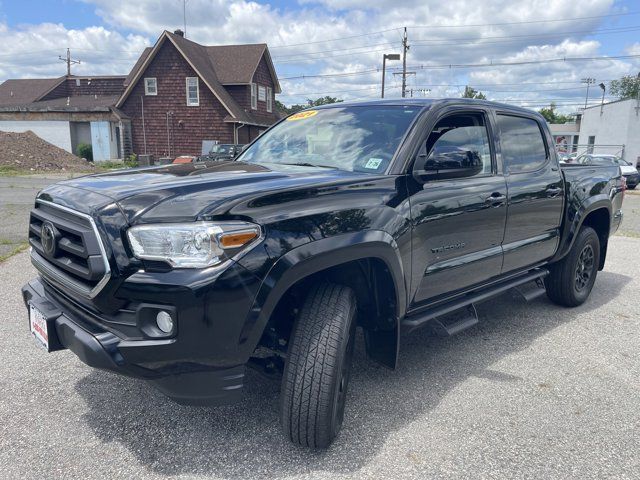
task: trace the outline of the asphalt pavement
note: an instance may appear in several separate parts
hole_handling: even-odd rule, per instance
[[[8,479],[57,478],[221,478],[225,479],[284,478],[496,478],[631,479],[640,477],[640,324],[638,300],[639,283],[636,262],[640,239],[617,236],[611,240],[607,268],[599,274],[591,299],[580,308],[566,309],[553,305],[544,296],[530,303],[508,294],[479,306],[481,324],[453,338],[437,339],[420,332],[403,340],[399,369],[393,372],[367,361],[361,340],[358,345],[343,432],[328,452],[312,452],[290,445],[279,432],[277,413],[279,384],[249,372],[245,399],[238,405],[216,408],[178,406],[141,381],[90,369],[69,352],[46,353],[36,347],[28,331],[26,312],[18,292],[21,285],[35,275],[25,251],[0,264],[0,326],[0,477]]]
[[[365,358],[362,338],[358,343],[343,432],[328,452],[312,452],[290,445],[281,434],[278,423],[278,383],[249,372],[244,401],[238,405],[216,408],[178,406],[141,381],[90,369],[69,352],[44,353],[31,339],[19,288],[35,274],[25,251],[0,264],[0,400],[0,478],[25,480],[35,478],[219,478],[223,479],[286,478],[519,478],[640,478],[640,321],[638,259],[640,236],[640,195],[631,192],[625,200],[625,221],[620,234],[611,240],[607,267],[600,273],[589,302],[575,309],[560,308],[542,297],[528,303],[510,293],[480,305],[481,324],[455,337],[440,340],[421,332],[402,340],[400,366],[393,372],[372,363]],[[24,242],[27,214],[37,190],[55,178],[0,178],[0,237]]]

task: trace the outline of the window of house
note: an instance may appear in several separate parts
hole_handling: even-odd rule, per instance
[[[186,77],[186,86],[187,106],[199,106],[199,86],[198,77]]]
[[[251,85],[251,108],[255,110],[256,108],[257,110],[257,86],[254,82]]]
[[[271,87],[267,87],[267,107],[266,105],[267,112],[272,112],[273,108],[273,92]]]
[[[150,95],[154,96],[157,95],[157,79],[155,78],[146,78],[144,79],[145,91],[145,95]]]
[[[540,127],[537,121],[529,118],[509,115],[498,115],[498,124],[501,134],[500,141],[503,161],[505,165],[510,173],[516,173],[536,170],[543,166],[547,159],[547,151]]]
[[[266,88],[263,86],[259,86],[258,89],[258,100],[264,102],[266,101]]]

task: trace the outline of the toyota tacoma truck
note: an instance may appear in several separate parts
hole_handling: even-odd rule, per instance
[[[395,369],[402,337],[422,326],[437,335],[452,335],[479,322],[474,305],[515,287],[529,300],[545,292],[557,304],[572,308],[585,302],[606,259],[609,238],[621,224],[625,183],[617,166],[560,165],[545,119],[533,111],[485,101],[408,99],[336,104],[299,112],[279,122],[251,144],[235,161],[185,164],[104,173],[62,181],[39,191],[30,215],[29,236],[31,261],[40,275],[22,288],[31,334],[48,352],[69,349],[89,366],[143,379],[179,403],[213,405],[239,400],[248,366],[281,379],[280,415],[283,432],[294,443],[314,448],[326,448],[339,432],[344,415],[356,329],[362,330],[367,355],[374,361]]]

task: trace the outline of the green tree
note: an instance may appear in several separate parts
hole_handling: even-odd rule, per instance
[[[610,93],[620,99],[638,98],[640,87],[640,77],[634,76],[625,76],[619,79],[611,81],[609,88]]]
[[[325,96],[326,97],[321,97],[314,100],[308,98],[306,104],[294,104],[288,107],[282,103],[276,100],[276,108],[284,114],[289,115],[310,107],[325,105],[335,103],[339,103],[344,101],[335,97]]]
[[[469,86],[466,86],[464,92],[462,96],[462,98],[468,98],[485,100],[486,96],[481,92],[476,90]]]
[[[566,115],[556,113],[556,104],[552,102],[549,107],[542,108],[539,112],[545,119],[548,123],[553,124],[563,124],[569,122],[571,119],[571,117]]]

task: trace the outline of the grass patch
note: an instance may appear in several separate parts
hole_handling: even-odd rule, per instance
[[[6,260],[14,255],[15,255],[27,249],[29,245],[27,244],[29,243],[22,243],[18,245],[17,245],[13,250],[6,254],[2,255],[0,255],[0,263],[4,262]]]
[[[640,238],[640,232],[628,231],[617,231],[615,235],[632,238]]]
[[[6,165],[0,165],[0,176],[10,177],[13,176],[25,175],[33,172],[23,169],[19,169],[15,167]]]

